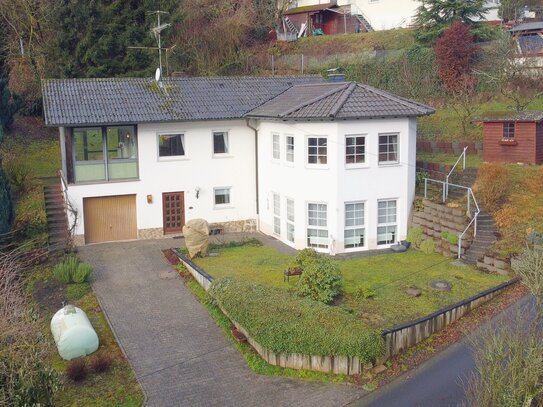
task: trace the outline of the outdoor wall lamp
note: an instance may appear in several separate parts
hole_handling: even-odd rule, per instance
[[[148,196],[147,194],[147,202],[148,204],[152,204],[153,202],[153,197],[150,193]]]
[[[200,191],[200,187],[197,186],[195,189],[196,199],[200,198],[199,197]]]

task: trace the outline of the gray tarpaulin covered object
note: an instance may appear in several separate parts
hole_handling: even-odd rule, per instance
[[[207,255],[209,243],[209,229],[208,222],[203,219],[194,219],[187,222],[183,228],[183,234],[185,239],[185,243],[189,253],[189,257],[192,258],[199,254],[203,256]]]

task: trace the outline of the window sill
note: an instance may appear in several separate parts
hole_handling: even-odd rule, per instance
[[[346,170],[352,170],[363,169],[367,169],[371,167],[367,164],[346,164],[345,167]]]
[[[190,158],[186,156],[167,156],[163,157],[160,157],[158,158],[158,162],[162,162],[181,161],[186,161],[190,160]]]
[[[518,142],[515,140],[502,140],[504,139],[500,140],[500,145],[505,146],[514,146],[518,145]]]
[[[218,210],[229,209],[235,208],[233,206],[229,204],[224,204],[226,205],[214,205],[214,210]]]
[[[112,180],[106,181],[108,180],[87,181],[70,183],[67,185],[72,186],[82,186],[89,185],[110,184],[122,183],[133,182],[139,182],[142,180],[139,178],[129,178],[127,179],[120,179]]]
[[[230,158],[234,156],[228,153],[220,153],[218,154],[213,154],[212,158],[216,158],[220,159],[225,158]]]
[[[397,167],[401,166],[401,163],[397,162],[381,162],[377,164],[380,166],[378,167]]]
[[[305,167],[306,169],[313,170],[329,170],[330,166],[329,168],[328,164],[306,164]]]

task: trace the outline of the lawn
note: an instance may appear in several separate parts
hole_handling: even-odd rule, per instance
[[[68,363],[59,356],[51,334],[49,324],[52,316],[58,309],[60,304],[65,301],[83,309],[91,322],[99,337],[100,343],[99,352],[109,355],[113,360],[113,365],[111,371],[100,373],[92,373],[81,383],[74,383],[63,377],[63,389],[56,392],[54,400],[54,406],[114,406],[135,407],[141,405],[144,398],[143,393],[128,362],[116,342],[115,338],[91,288],[88,283],[66,285],[57,281],[53,276],[50,266],[38,266],[33,271],[27,289],[40,312],[38,323],[48,340],[49,354],[49,361],[53,368],[62,374]],[[88,362],[90,356],[85,358]]]
[[[355,314],[369,325],[376,328],[388,328],[421,317],[506,281],[508,277],[483,273],[469,266],[457,266],[449,259],[436,254],[427,254],[411,250],[402,254],[388,254],[364,258],[336,261],[344,278],[344,292],[335,304]],[[245,245],[247,246],[216,248],[220,256],[195,259],[195,263],[215,278],[219,278],[228,276],[293,291],[298,278],[292,276],[289,282],[283,282],[283,273],[293,259],[267,246]],[[446,280],[452,284],[452,290],[448,292],[440,292],[427,287],[432,280]],[[406,289],[413,286],[421,290],[421,296],[417,298],[412,297],[405,293]]]

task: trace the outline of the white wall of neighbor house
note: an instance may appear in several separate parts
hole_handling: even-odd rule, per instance
[[[407,225],[415,190],[416,140],[416,119],[401,118],[313,123],[287,122],[261,122],[259,128],[259,176],[260,204],[259,225],[262,232],[273,236],[298,249],[307,248],[308,203],[325,203],[327,207],[327,227],[329,238],[329,247],[321,250],[337,252],[374,249],[390,245],[378,245],[377,239],[378,217],[378,201],[396,201],[396,242],[406,237]],[[364,203],[364,243],[362,247],[345,248],[345,203]],[[308,137],[327,136],[327,165],[308,165]],[[398,135],[398,156],[396,162],[379,163],[379,136],[385,134]],[[346,137],[364,136],[365,158],[363,163],[346,164]],[[287,199],[293,200],[295,207],[295,240],[291,243],[287,237]],[[274,230],[274,194],[280,196],[280,231]],[[288,162],[286,155],[286,137],[294,137],[294,162]],[[273,156],[273,134],[278,134],[280,142],[279,159]]]
[[[83,198],[90,197],[136,194],[137,218],[137,229],[163,228],[162,192],[184,192],[185,220],[203,218],[210,222],[225,222],[252,219],[256,219],[255,154],[254,133],[241,119],[231,121],[212,121],[142,124],[138,125],[138,148],[139,180],[82,184],[70,185],[68,193],[71,201],[78,210],[79,218],[76,234],[84,235]],[[184,134],[185,156],[159,157],[158,136],[162,134]],[[218,155],[213,153],[213,131],[228,131],[228,153]],[[230,188],[230,204],[216,206],[214,198],[214,188]],[[148,203],[147,195],[152,195],[152,203]],[[196,194],[197,187],[200,191],[197,199]]]

